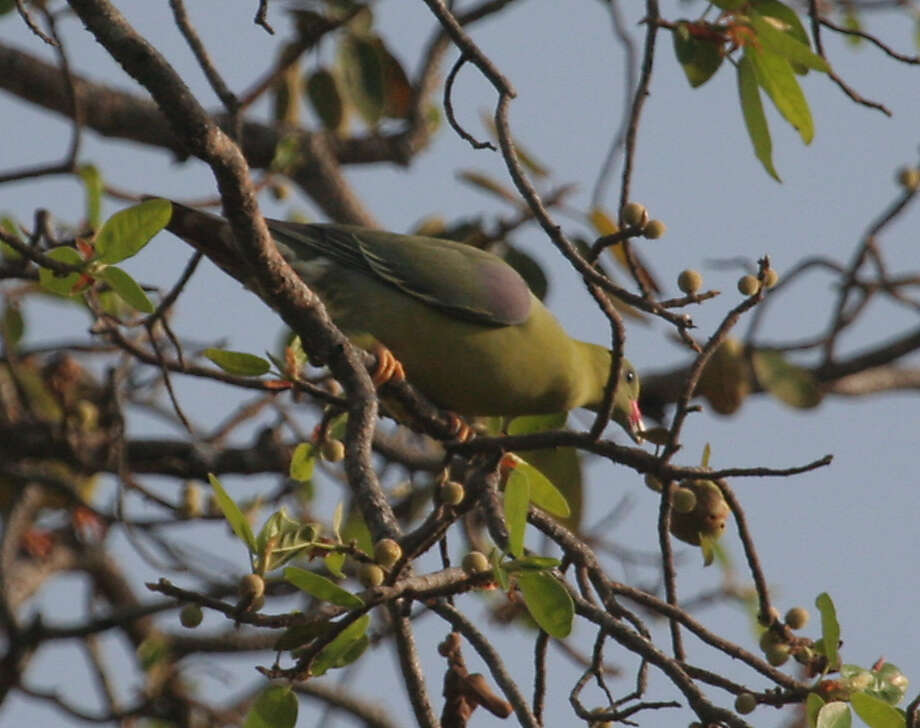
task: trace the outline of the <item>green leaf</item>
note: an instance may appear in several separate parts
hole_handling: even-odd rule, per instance
[[[329,131],[338,132],[343,130],[347,118],[345,106],[334,75],[327,68],[318,68],[307,79],[305,84],[307,95],[313,109],[323,126]]]
[[[696,37],[692,32],[691,26],[686,22],[679,22],[672,35],[676,57],[682,68],[691,86],[695,88],[701,86],[712,77],[721,65],[724,59],[721,44],[707,38]]]
[[[772,156],[772,144],[767,121],[763,108],[753,63],[745,52],[737,65],[737,77],[740,100],[744,121],[756,156],[769,174],[775,179],[781,181],[773,165]]]
[[[343,542],[348,542],[354,540],[359,548],[369,554],[373,553],[374,541],[359,508],[353,503],[352,503],[347,516],[341,529],[341,537]]]
[[[519,558],[510,560],[504,563],[503,567],[510,573],[526,570],[544,570],[558,567],[561,563],[560,559],[531,555]]]
[[[202,353],[209,359],[228,373],[240,376],[261,376],[270,370],[270,363],[263,358],[249,353],[224,350],[213,348],[208,348]]]
[[[369,643],[366,632],[370,619],[369,615],[363,615],[343,630],[317,655],[312,664],[310,669],[312,676],[321,676],[330,669],[342,667],[356,660],[363,652]]]
[[[516,574],[516,579],[529,613],[536,623],[549,635],[560,639],[568,636],[571,631],[574,614],[574,605],[568,590],[551,574],[539,571],[523,571]]]
[[[770,52],[778,55],[793,63],[798,63],[805,67],[814,69],[825,73],[830,71],[830,67],[826,60],[812,52],[807,43],[797,39],[792,35],[776,28],[773,22],[753,12],[748,17],[765,52]]]
[[[81,274],[77,272],[61,276],[46,268],[39,268],[39,280],[42,287],[53,293],[64,296],[71,296],[75,285],[81,280]],[[84,260],[74,248],[66,247],[57,247],[47,253],[48,257],[54,260],[76,266],[84,266]]]
[[[517,467],[510,472],[505,485],[504,496],[504,513],[509,533],[509,550],[514,556],[519,557],[523,556],[524,538],[529,502],[530,489],[527,475]]]
[[[2,216],[0,219],[0,228],[3,232],[21,242],[22,238],[19,227],[14,219],[8,216]],[[0,256],[4,259],[13,261],[22,259],[22,255],[6,243],[0,240]]]
[[[707,442],[704,447],[702,452],[701,461],[701,468],[708,468],[709,466],[711,454],[711,448],[710,443]]]
[[[243,728],[294,728],[297,720],[298,710],[298,701],[290,686],[284,685],[271,685],[259,694],[245,718]]]
[[[94,242],[98,258],[101,262],[109,264],[116,263],[135,255],[168,223],[172,214],[172,207],[170,201],[163,199],[151,199],[116,213],[105,222]]]
[[[383,116],[385,105],[385,86],[383,60],[379,51],[379,47],[372,37],[353,34],[348,34],[343,36],[339,44],[338,61],[343,76],[346,93],[362,118],[368,126],[374,127]]]
[[[894,663],[886,663],[877,670],[872,671],[874,681],[872,686],[866,690],[867,694],[871,695],[891,705],[896,705],[905,697],[909,684],[908,679]]]
[[[155,308],[139,284],[125,271],[115,266],[106,266],[102,271],[100,276],[118,295],[123,300],[137,310],[149,314],[154,312]]]
[[[98,229],[101,221],[101,204],[104,185],[103,184],[102,177],[98,169],[95,165],[88,164],[80,167],[78,171],[80,177],[83,182],[86,193],[86,214],[88,222],[93,229]]]
[[[307,482],[311,480],[313,476],[316,459],[316,450],[312,443],[304,442],[297,445],[292,455],[289,470],[289,476],[293,479],[299,482]]]
[[[530,491],[530,501],[536,506],[553,515],[565,518],[569,516],[571,512],[568,504],[564,496],[542,472],[526,461],[518,457],[514,470],[526,475]]]
[[[815,693],[809,693],[806,700],[805,706],[807,722],[809,728],[815,728],[818,714],[823,706],[825,705],[825,701],[820,696]]]
[[[493,571],[493,575],[498,583],[501,590],[507,592],[510,588],[509,573],[502,563],[504,554],[497,548],[493,548],[489,555],[489,561]]]
[[[218,479],[212,472],[208,474],[209,481],[214,491],[217,502],[222,512],[236,535],[247,547],[252,554],[257,553],[256,542],[250,524],[235,502],[227,493]]]
[[[6,305],[3,311],[2,318],[0,318],[0,328],[5,346],[15,349],[17,344],[21,341],[25,327],[24,318],[18,305]]]
[[[906,722],[904,715],[894,707],[881,699],[861,692],[857,692],[851,695],[850,702],[854,711],[870,728],[905,728]]]
[[[775,53],[749,46],[744,56],[751,58],[758,83],[766,92],[780,113],[798,132],[804,144],[810,144],[814,135],[814,125],[808,104],[788,60]]]
[[[827,593],[823,591],[816,599],[815,604],[821,615],[823,653],[827,658],[830,668],[834,669],[839,663],[838,646],[840,638],[840,627],[837,620],[835,607],[833,601]]]
[[[303,646],[323,634],[329,629],[330,623],[328,621],[302,625],[298,625],[287,628],[276,641],[273,647],[275,651],[282,651],[293,650]]]
[[[384,74],[385,98],[384,115],[389,118],[400,119],[408,118],[411,108],[413,90],[407,75],[402,65],[383,43],[379,38],[378,52],[381,56]]]
[[[823,706],[818,713],[816,721],[816,728],[850,728],[852,721],[852,716],[848,704],[840,701],[833,701]]]
[[[350,609],[356,609],[364,606],[363,600],[347,591],[325,577],[308,570],[295,567],[286,567],[283,573],[285,580],[319,600],[327,602]]]
[[[454,174],[459,180],[486,193],[500,200],[514,204],[518,204],[518,196],[506,186],[492,177],[484,173],[473,170],[460,170]]]
[[[823,398],[817,381],[809,371],[801,367],[788,363],[780,352],[765,350],[753,351],[752,363],[755,374],[761,385],[775,397],[786,404],[795,408],[806,409],[817,407]]]
[[[787,5],[777,0],[754,0],[753,7],[759,15],[779,21],[783,27],[780,31],[786,33],[807,47],[810,47],[810,39],[796,12]]]
[[[316,524],[304,523],[289,517],[285,509],[281,508],[266,521],[256,538],[257,552],[261,559],[262,571],[267,572],[273,571],[292,559],[317,546],[317,537],[320,529]]]
[[[549,282],[541,264],[534,257],[511,245],[506,241],[506,250],[502,253],[502,257],[508,265],[515,269],[528,285],[533,293],[539,300],[544,301],[548,292]],[[530,419],[529,415],[521,418],[515,418],[512,422],[521,419]],[[544,417],[540,415],[535,417]]]
[[[345,575],[342,569],[347,556],[341,552],[335,551],[327,554],[324,558],[324,562],[326,567],[331,574],[337,578],[344,579]]]

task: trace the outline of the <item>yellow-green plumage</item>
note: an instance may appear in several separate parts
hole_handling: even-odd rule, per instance
[[[323,299],[337,324],[363,346],[374,339],[389,349],[402,364],[409,381],[436,404],[465,416],[548,414],[580,407],[596,408],[601,402],[611,363],[611,353],[603,347],[572,339],[513,269],[496,256],[460,243],[417,236],[406,236],[343,225],[307,225],[266,220],[281,254]],[[168,229],[202,251],[244,284],[248,279],[234,252],[231,232],[226,220],[176,204]],[[637,404],[640,383],[633,367],[625,358],[615,398],[614,417],[635,439],[642,426]]]

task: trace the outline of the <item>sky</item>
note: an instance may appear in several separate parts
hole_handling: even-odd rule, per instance
[[[869,224],[897,197],[896,169],[917,161],[920,105],[915,67],[897,64],[870,47],[852,48],[825,34],[827,52],[836,71],[858,91],[890,106],[893,118],[854,104],[822,74],[811,73],[802,83],[814,116],[817,136],[809,147],[769,109],[779,184],[768,178],[754,157],[742,124],[733,74],[725,67],[705,87],[690,90],[663,32],[638,142],[632,197],[669,225],[666,237],[639,246],[670,295],[680,270],[691,266],[724,295],[691,312],[704,339],[739,299],[734,287],[740,270],[715,267],[713,261],[769,255],[780,275],[805,255],[826,255],[846,263]],[[843,660],[867,667],[882,655],[920,684],[920,659],[915,626],[920,587],[911,573],[918,546],[915,451],[918,435],[917,394],[895,393],[854,400],[830,397],[816,411],[794,411],[767,397],[751,398],[732,419],[703,411],[687,425],[680,463],[695,465],[706,442],[712,444],[712,466],[792,466],[834,453],[834,465],[792,479],[740,479],[732,483],[744,507],[778,607],[809,606],[825,590],[835,599],[843,632]],[[519,91],[510,111],[513,132],[553,173],[552,184],[576,183],[571,208],[588,210],[594,181],[623,110],[623,56],[601,3],[558,3],[537,0],[517,6],[472,29],[473,38]],[[383,228],[404,232],[430,214],[452,219],[509,212],[493,199],[456,181],[456,169],[477,169],[509,183],[499,154],[473,150],[446,127],[409,169],[378,167],[347,171],[349,179]],[[258,353],[275,347],[280,326],[267,308],[208,265],[180,304],[176,323],[183,336]],[[187,162],[87,133],[82,159],[97,164],[113,186],[192,199],[214,194],[213,181],[201,163]],[[250,22],[256,4],[198,0],[189,10],[220,70],[236,91],[248,87],[273,56],[276,41]],[[657,501],[634,472],[605,462],[591,465],[587,513],[604,515],[625,500],[629,515],[606,534],[613,542],[654,553]],[[573,335],[602,343],[609,338],[603,318],[541,231],[532,226],[513,240],[553,271],[548,303]],[[0,116],[8,133],[0,151],[0,170],[58,157],[68,144],[68,126],[0,92]],[[822,331],[836,299],[832,280],[816,273],[772,301],[760,333],[767,342],[795,339]],[[47,207],[63,221],[81,217],[84,197],[76,180],[55,177],[0,187],[0,210],[29,221],[36,207]],[[174,27],[166,3],[120,2],[129,19],[161,49],[211,109],[217,103]],[[378,29],[410,71],[435,22],[424,4],[384,0],[377,5]],[[667,370],[687,357],[661,325],[628,326],[627,352],[640,373]],[[140,91],[73,18],[61,23],[77,71],[128,90]],[[866,348],[917,325],[917,315],[879,302],[843,339],[842,354]],[[126,267],[143,280],[168,286],[188,259],[184,246],[164,234]],[[346,675],[349,683],[372,679],[382,703],[403,715],[407,707],[396,678],[392,654],[381,649]],[[87,319],[69,307],[43,304],[27,311],[31,341],[52,341],[84,332]],[[458,77],[454,102],[464,126],[482,137],[480,113],[494,108],[495,93],[469,65]],[[89,678],[53,665],[82,665],[74,652],[38,656],[27,676],[79,700]],[[881,238],[893,270],[916,267],[916,205]],[[202,681],[206,691],[237,690],[254,681],[251,655],[231,661],[199,659],[213,676]],[[178,380],[182,404],[213,422],[229,409],[226,388]],[[757,649],[746,615],[734,606],[701,611],[700,620],[750,649]],[[575,672],[555,648],[547,725],[557,725],[569,715],[567,696]],[[908,54],[916,51],[907,17],[882,13],[866,19],[868,27]],[[508,664],[523,685],[530,683],[532,636],[519,630],[501,637]],[[418,626],[432,693],[439,709],[441,664],[432,647],[444,636],[441,624],[428,617]],[[702,570],[696,553],[688,551],[679,573],[678,590],[685,598],[720,583],[717,569]],[[79,580],[68,578],[42,594],[35,608],[66,622],[73,595],[82,594]],[[57,715],[16,698],[0,708],[0,724],[46,723]],[[49,51],[13,15],[0,19],[0,39],[46,57]],[[319,213],[298,195],[289,205],[263,199],[265,213],[283,217],[294,207],[316,218]],[[690,661],[715,669],[735,667],[689,639]],[[155,418],[139,417],[129,425],[137,436],[174,432]],[[665,2],[661,14],[671,20],[700,11],[701,4]],[[642,42],[638,3],[623,3],[635,42]],[[686,726],[686,711],[655,715],[656,726]],[[751,718],[755,725],[778,725],[784,716],[761,707]],[[725,543],[744,581],[740,543],[730,530]],[[244,569],[244,553],[217,548],[229,568]],[[289,28],[281,6],[271,5],[271,20],[283,37]],[[478,618],[486,615],[482,601],[466,596],[460,604]],[[559,216],[568,232],[589,232],[576,216]],[[748,670],[732,676],[758,690],[766,685]],[[127,664],[123,645],[107,640],[114,662]],[[618,176],[609,185],[605,205],[617,205]],[[315,725],[313,705],[303,708],[299,726]],[[580,628],[574,643],[589,650],[591,633]],[[607,659],[632,666],[622,651],[611,647]],[[625,581],[638,576],[613,565],[610,574]],[[477,714],[474,726],[505,725]],[[623,694],[632,686],[627,678],[614,684]],[[331,63],[334,49],[328,45],[319,56]],[[156,575],[138,566],[138,581]],[[335,496],[321,499],[331,514]]]

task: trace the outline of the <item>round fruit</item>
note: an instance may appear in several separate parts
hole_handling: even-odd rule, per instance
[[[625,205],[622,212],[622,218],[624,223],[631,227],[642,227],[648,220],[648,215],[646,207],[640,203],[634,202],[630,202]]]
[[[772,288],[778,283],[779,279],[779,275],[775,269],[769,268],[765,271],[764,278],[764,283],[767,288]]]
[[[324,459],[329,462],[338,462],[344,459],[345,455],[345,445],[341,440],[335,439],[324,440],[321,446],[321,454]]]
[[[441,503],[445,505],[454,506],[459,505],[463,500],[465,496],[464,486],[460,483],[456,481],[449,480],[442,483],[438,490],[438,496]]]
[[[682,513],[675,509],[671,515],[670,531],[676,538],[693,545],[700,545],[702,536],[715,539],[720,537],[725,528],[727,520],[731,512],[719,488],[714,482],[707,480],[684,481],[680,487],[690,489],[696,497],[695,507],[690,512]]]
[[[695,509],[697,501],[696,494],[692,489],[684,487],[679,487],[673,494],[672,505],[673,509],[679,513],[689,513]]]
[[[762,634],[759,641],[759,645],[764,654],[774,647],[779,644],[783,644],[783,638],[773,630],[767,629]]]
[[[769,664],[775,667],[779,667],[787,662],[790,656],[790,647],[786,644],[780,643],[767,650],[765,654],[766,659]]]
[[[653,219],[644,226],[642,233],[645,238],[650,239],[657,239],[662,237],[666,233],[667,228],[664,222],[657,219]]]
[[[898,183],[904,188],[909,191],[914,191],[920,188],[920,169],[909,167],[903,167],[898,171],[897,178]]]
[[[678,286],[680,290],[687,294],[695,294],[702,286],[703,280],[701,274],[695,270],[688,269],[681,272],[678,278]]]
[[[362,563],[359,568],[358,573],[358,579],[363,586],[370,588],[379,586],[384,582],[385,574],[382,568],[376,564],[368,563]]]
[[[254,600],[264,595],[265,589],[265,583],[263,577],[257,574],[251,573],[242,577],[238,585],[238,592],[240,597],[247,600]]]
[[[186,604],[180,612],[180,622],[184,627],[192,629],[198,627],[201,623],[203,619],[203,612],[201,608],[198,604]]]
[[[810,616],[808,610],[802,607],[794,607],[787,612],[785,618],[785,622],[792,630],[800,630],[808,623]]]
[[[745,275],[738,280],[737,286],[740,293],[745,296],[752,296],[758,292],[760,284],[757,278],[752,275]]]
[[[484,572],[489,570],[490,566],[488,558],[482,553],[478,551],[471,551],[463,558],[462,565],[463,571],[470,575]]]
[[[661,481],[655,476],[649,473],[644,476],[644,481],[646,486],[650,489],[656,492],[661,492],[663,485]]]
[[[377,541],[374,547],[374,556],[378,564],[388,569],[394,565],[401,557],[403,552],[399,543],[393,539],[389,538],[384,538]]]
[[[751,713],[757,707],[757,701],[754,695],[744,691],[737,696],[734,705],[737,712],[742,715]]]

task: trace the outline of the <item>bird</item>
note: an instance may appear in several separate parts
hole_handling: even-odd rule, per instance
[[[605,347],[571,338],[513,267],[497,256],[464,243],[416,235],[406,235],[349,225],[330,223],[297,223],[266,218],[266,223],[280,254],[301,278],[321,297],[334,322],[357,344],[376,353],[382,349],[393,354],[409,382],[440,408],[464,417],[510,417],[562,413],[580,407],[598,410],[611,369],[612,353]],[[172,201],[172,215],[166,228],[213,260],[221,268],[258,293],[257,287],[236,249],[228,220]],[[640,442],[644,426],[638,403],[640,384],[636,369],[624,356],[614,398],[612,417],[635,442]]]

